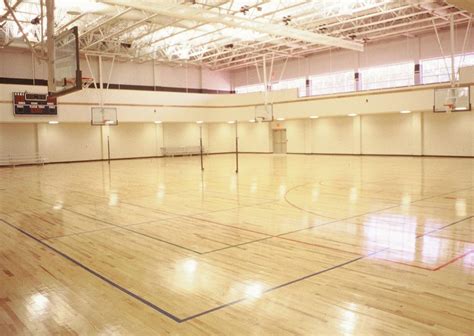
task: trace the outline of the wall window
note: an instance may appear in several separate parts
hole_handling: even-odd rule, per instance
[[[235,92],[238,94],[245,93],[262,92],[266,91],[264,89],[264,85],[262,84],[257,84],[253,85],[250,85],[237,87],[235,88]]]
[[[275,91],[287,89],[294,89],[294,88],[298,89],[298,94],[301,98],[301,96],[306,96],[306,80],[304,77],[300,78],[285,80],[279,81],[281,82],[273,83],[271,86],[272,91]]]
[[[343,92],[350,92],[355,90],[355,86],[354,71],[351,71],[332,73],[322,75],[312,76],[310,77],[311,87],[311,95],[319,95],[336,93]]]
[[[450,82],[451,62],[451,58],[447,57],[445,62],[442,57],[438,58],[423,60],[421,61],[422,77],[422,83],[426,84],[444,82]],[[462,67],[474,65],[474,53],[470,54],[465,54],[463,62]],[[455,67],[456,79],[458,77],[459,66],[463,55],[456,55],[455,58]]]
[[[378,89],[414,85],[414,63],[412,62],[405,63],[386,65],[362,69],[360,70],[361,82],[361,86],[362,90]]]

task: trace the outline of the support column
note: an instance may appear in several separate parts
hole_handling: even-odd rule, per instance
[[[422,69],[420,61],[420,39],[421,38],[417,37],[416,42],[416,51],[414,57],[414,61],[415,65],[414,70],[415,73],[414,82],[415,85],[419,85],[422,84],[422,79],[421,77]]]
[[[411,114],[412,120],[412,131],[411,135],[412,139],[412,155],[419,156],[423,156],[423,141],[424,133],[423,116],[423,112],[415,112]]]
[[[313,122],[317,122],[316,119],[308,119],[304,120],[304,145],[305,145],[304,149],[304,153],[307,154],[311,154],[312,152],[312,142],[313,126]]]
[[[48,92],[55,92],[55,82],[54,63],[55,63],[54,59],[55,55],[54,40],[54,0],[46,0],[47,20],[47,43],[48,57],[47,61],[48,65]]]
[[[353,121],[353,154],[357,155],[362,154],[362,116],[359,115],[355,117],[352,117]]]

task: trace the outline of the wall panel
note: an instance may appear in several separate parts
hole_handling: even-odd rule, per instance
[[[37,151],[36,124],[0,124],[0,155],[3,156],[14,154],[31,154]]]
[[[458,112],[450,114],[440,113],[426,113],[424,116],[424,155],[442,155],[465,156],[474,156],[474,112]]]
[[[38,140],[40,152],[51,162],[91,160],[96,160],[101,158],[101,138],[100,127],[95,127],[88,124],[83,124],[78,123],[74,124],[59,124],[55,125],[43,124],[38,124]]]
[[[353,128],[353,118],[349,117],[337,117],[333,118],[320,118],[313,121],[312,126],[312,153],[325,153],[346,154],[350,154],[354,153]]]
[[[221,123],[213,123],[208,125],[207,124],[208,129],[209,141],[208,141],[210,153],[214,153],[235,152],[235,124]],[[240,124],[238,127],[240,128]]]
[[[163,139],[161,125],[150,123],[122,123],[117,126],[113,126],[109,128],[110,132],[110,138],[111,158],[124,158],[143,157],[160,156],[162,144]]]
[[[239,147],[240,151],[245,152],[258,152],[267,153],[272,151],[272,144],[271,123],[243,123],[239,125]]]
[[[393,154],[410,155],[414,154],[414,137],[412,123],[413,114],[401,114],[396,114],[362,116],[362,154]]]

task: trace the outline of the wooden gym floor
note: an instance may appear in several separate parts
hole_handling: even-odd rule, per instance
[[[205,157],[205,172],[201,174],[198,157],[112,161],[110,167],[104,162],[61,164],[0,169],[0,335],[341,335],[474,335],[474,159],[436,158],[274,155],[241,155],[240,175],[234,175],[234,155],[218,155]]]

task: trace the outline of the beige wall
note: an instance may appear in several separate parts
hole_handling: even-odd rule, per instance
[[[245,152],[258,152],[267,153],[272,151],[272,142],[271,123],[240,123],[239,126],[239,147],[240,151]]]
[[[160,148],[162,147],[163,139],[162,127],[160,125],[152,123],[123,123],[116,126],[109,126],[109,133],[111,158],[121,158],[144,157],[159,156],[161,152]]]
[[[38,134],[39,152],[47,158],[51,162],[93,160],[101,158],[101,138],[100,127],[95,127],[88,124],[60,124],[56,125],[42,124],[38,124]]]
[[[474,156],[474,112],[466,113],[453,113],[449,114],[441,113],[428,113],[424,115],[424,155],[443,155],[466,156]]]
[[[235,124],[221,123],[214,123],[208,125],[208,129],[209,141],[208,141],[210,153],[220,153],[231,152],[235,151]]]
[[[200,146],[200,125],[195,123],[167,123],[163,125],[163,143],[165,147],[175,147],[196,146]],[[207,125],[203,124],[202,127],[202,132],[203,146],[208,148],[207,138]]]
[[[330,117],[315,119],[298,119],[279,122],[279,127],[287,130],[288,143],[287,147],[288,153],[382,154],[391,155],[419,155],[474,156],[474,112],[462,112],[447,114],[427,113],[368,115],[360,117]],[[160,147],[199,146],[199,125],[195,123],[122,123],[114,127],[97,127],[84,123],[62,123],[54,126],[45,123],[33,124],[0,124],[0,155],[33,153],[38,149],[50,162],[61,161],[92,160],[107,157],[107,135],[109,135],[112,158],[144,157],[161,155]],[[238,124],[239,148],[241,152],[272,152],[272,128],[276,124],[243,122]],[[203,125],[203,145],[212,153],[233,152],[235,148],[235,125],[226,123],[210,123]]]
[[[36,151],[37,145],[36,124],[0,124],[0,156],[12,154],[28,154]]]
[[[335,118],[322,118],[310,121],[312,124],[312,153],[322,153],[353,154],[354,150],[353,145],[354,145],[353,138],[354,134],[353,129],[354,118],[350,117],[337,117]]]
[[[416,134],[417,130],[413,130],[413,118],[414,114],[402,114],[397,114],[380,115],[368,116],[362,116],[362,130],[361,135],[362,153],[367,154],[390,154],[413,155],[414,151],[413,145],[416,138]]]

